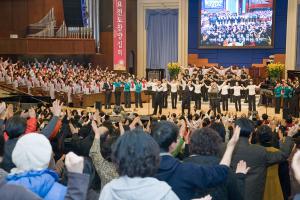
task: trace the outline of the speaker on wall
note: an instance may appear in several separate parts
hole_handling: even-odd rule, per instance
[[[86,4],[85,0],[63,0],[64,14],[65,22],[67,27],[83,27],[87,25],[87,20],[88,16]]]

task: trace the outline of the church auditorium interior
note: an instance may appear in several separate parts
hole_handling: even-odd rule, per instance
[[[0,199],[25,200],[38,199],[55,200],[185,200],[300,200],[300,0],[0,0]]]

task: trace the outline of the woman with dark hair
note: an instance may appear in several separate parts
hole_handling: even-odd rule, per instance
[[[218,156],[222,146],[222,139],[216,131],[210,128],[202,128],[194,131],[191,136],[190,141],[186,148],[189,148],[190,156],[183,161],[189,163],[194,163],[198,164],[202,166],[214,166],[219,164],[220,160]],[[210,194],[214,200],[238,200],[243,199],[243,192],[245,176],[249,168],[247,168],[246,163],[241,160],[236,170],[236,175],[230,169],[228,175],[226,182],[216,187],[212,187],[204,189],[198,189],[195,194],[194,198],[196,198]]]
[[[282,200],[284,199],[282,189],[280,183],[279,175],[278,174],[279,164],[276,164],[269,166],[267,170],[267,175],[265,184],[264,197],[263,199],[266,200],[271,199]],[[257,133],[257,139],[260,145],[264,146],[268,152],[278,152],[279,150],[273,147],[272,146],[273,133],[271,128],[267,125],[263,125],[258,128]]]
[[[179,199],[173,191],[170,186],[163,182],[153,178],[159,166],[159,161],[160,159],[159,154],[160,150],[158,145],[151,136],[139,129],[135,129],[126,133],[119,138],[115,144],[112,151],[112,160],[115,165],[120,176],[120,178],[113,180],[104,187],[100,196],[100,200],[113,199],[128,199],[133,200],[137,199],[150,200],[175,200]]]

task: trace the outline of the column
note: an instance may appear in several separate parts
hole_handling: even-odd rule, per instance
[[[289,0],[288,2],[287,21],[287,25],[286,44],[286,59],[285,63],[286,69],[286,76],[287,74],[287,70],[294,70],[296,65],[296,55],[297,35],[297,26],[298,6],[298,1],[296,0]]]

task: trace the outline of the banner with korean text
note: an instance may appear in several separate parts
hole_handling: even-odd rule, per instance
[[[114,45],[113,53],[114,55],[114,70],[126,70],[126,0],[113,0],[113,33],[114,41],[113,39]]]

